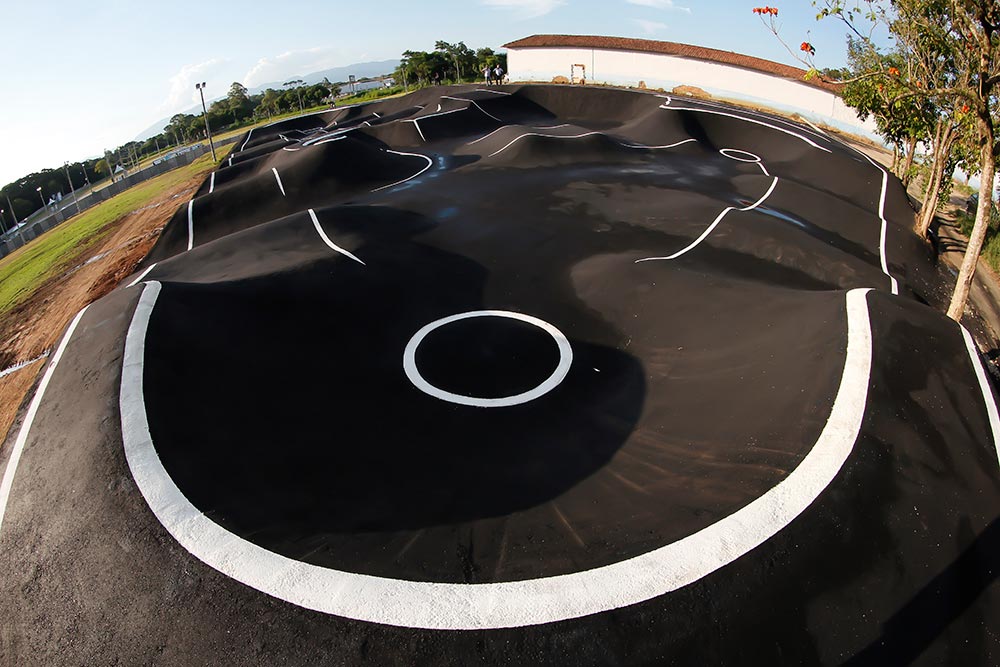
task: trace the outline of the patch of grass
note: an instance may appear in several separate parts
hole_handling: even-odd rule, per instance
[[[62,223],[40,237],[0,260],[0,315],[5,314],[23,302],[45,282],[69,268],[68,264],[73,262],[113,230],[112,223],[150,202],[167,190],[201,174],[207,174],[214,166],[209,155],[197,159],[189,165],[172,171],[138,185]]]

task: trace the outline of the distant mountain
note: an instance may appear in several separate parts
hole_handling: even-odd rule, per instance
[[[268,88],[281,89],[284,82],[296,79],[301,79],[310,85],[321,82],[324,78],[328,78],[332,83],[347,81],[351,74],[359,78],[374,77],[392,73],[400,63],[399,59],[373,62],[358,63],[343,67],[334,68],[304,75],[293,75],[283,80],[260,85],[249,89],[251,95],[260,93]],[[161,133],[173,115],[158,121],[137,135],[134,140],[143,141]],[[177,113],[194,114],[202,111],[199,104]],[[205,101],[209,104],[225,96],[221,96]]]
[[[262,92],[268,88],[281,89],[283,82],[300,78],[310,85],[321,82],[324,78],[328,78],[332,83],[348,81],[349,76],[353,75],[360,79],[366,77],[374,77],[392,73],[401,61],[399,59],[362,63],[320,71],[301,76],[292,76],[284,80],[260,85],[250,89],[251,94],[256,94]]]

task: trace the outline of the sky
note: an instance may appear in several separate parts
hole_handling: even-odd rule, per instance
[[[208,99],[223,96],[235,80],[249,87],[354,63],[395,59],[405,50],[433,50],[435,41],[464,42],[471,48],[494,47],[537,33],[584,34],[659,39],[733,51],[800,66],[752,12],[760,0],[449,0],[418,3],[389,0],[366,2],[284,0],[278,3],[253,0],[174,0],[170,2],[110,0],[93,3],[50,1],[5,3],[0,49],[0,185],[38,170],[99,155],[132,139],[153,123],[198,103],[195,82],[207,82]],[[839,67],[845,62],[846,27],[831,19],[818,22],[809,0],[778,3],[782,38],[795,48],[807,38],[815,47],[818,67]]]

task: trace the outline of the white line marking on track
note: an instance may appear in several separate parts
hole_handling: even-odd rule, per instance
[[[214,192],[215,182],[215,176],[216,172],[213,171],[211,174],[210,181],[210,185],[209,194],[212,194]]]
[[[0,528],[2,526],[15,474],[32,425],[49,383],[69,342],[71,337],[88,308],[89,304],[81,310],[71,322],[55,352],[49,365],[46,369],[27,411],[23,423],[13,446],[12,452],[0,484]]]
[[[190,200],[188,207],[188,239],[187,250],[192,250],[194,241],[193,216],[193,200]]]
[[[899,294],[897,281],[889,272],[887,264],[886,250],[885,249],[888,223],[885,217],[884,212],[887,189],[888,175],[885,169],[874,161],[867,155],[861,151],[851,146],[852,149],[859,154],[872,165],[876,167],[882,174],[882,183],[878,210],[878,214],[881,224],[879,247],[882,272],[890,279],[891,287],[891,292],[894,296]]]
[[[430,168],[433,164],[432,159],[425,155],[416,153],[409,153],[387,150],[386,152],[398,155],[420,157],[428,161],[427,166],[408,178],[383,186],[374,189],[370,192],[377,192],[385,189],[390,188],[413,179],[419,176]]]
[[[803,135],[767,122],[726,112],[708,109],[702,109],[690,107],[675,107],[667,105],[661,105],[659,108],[666,110],[679,111],[686,111],[725,116],[770,128],[797,138],[818,149],[826,152],[831,153],[830,149],[820,146],[807,137]]]
[[[801,124],[779,117],[758,112],[748,109],[740,108],[739,112],[748,116],[753,116],[764,119],[770,122],[777,123],[806,132],[818,138],[829,141],[831,137],[821,131],[817,132],[806,128],[802,128]],[[685,101],[691,104],[725,110],[729,111],[733,107],[723,104],[700,99],[689,99]],[[807,125],[813,126],[807,120],[803,118]]]
[[[326,245],[335,251],[346,256],[360,264],[365,265],[365,263],[352,253],[334,243],[325,232],[319,222],[314,209],[308,209],[308,213],[317,232]]]
[[[443,99],[450,99],[458,101],[464,101],[470,103],[476,107],[480,111],[484,114],[497,121],[498,122],[503,123],[504,121],[491,114],[485,110],[474,100],[449,96],[442,96]]]
[[[426,143],[426,139],[416,119],[404,119],[403,122],[410,122],[414,124],[422,140]]]
[[[997,452],[998,462],[1000,462],[1000,417],[990,384],[974,341],[970,333],[963,325],[959,324],[969,357],[974,369],[986,407],[994,445]]]
[[[262,548],[230,532],[208,518],[187,499],[166,472],[150,436],[143,389],[144,348],[150,316],[161,288],[158,282],[148,282],[143,292],[126,337],[120,396],[123,441],[128,465],[141,493],[158,520],[183,548],[211,567],[256,590],[304,608],[348,618],[402,627],[450,630],[479,630],[536,625],[576,618],[640,603],[687,586],[735,561],[784,529],[808,508],[835,479],[852,452],[864,418],[872,359],[872,340],[865,288],[846,293],[847,337],[844,369],[827,423],[815,443],[796,468],[778,484],[741,509],[680,540],[635,557],[585,571],[543,578],[480,584],[425,582],[387,578],[329,569],[290,559]]]
[[[619,142],[624,147],[635,149],[641,149],[656,150],[673,148],[691,142],[698,142],[694,137],[671,144],[667,145],[652,146],[637,144],[630,144]]]
[[[635,264],[648,261],[673,260],[685,254],[696,247],[709,236],[712,232],[730,211],[749,211],[755,209],[771,195],[777,184],[779,179],[777,177],[773,177],[772,183],[767,191],[758,201],[751,205],[743,208],[726,207],[706,229],[692,242],[689,245],[669,256],[659,257],[652,257],[635,260]]]
[[[287,196],[277,169],[272,167],[272,172],[279,188],[283,196]]]
[[[450,403],[481,408],[495,408],[519,405],[536,399],[551,391],[563,381],[571,368],[573,357],[572,348],[568,340],[560,330],[549,323],[535,317],[516,312],[497,310],[482,310],[461,313],[436,320],[419,329],[411,338],[404,349],[403,366],[406,376],[417,389],[431,396]],[[442,326],[458,321],[478,317],[500,317],[518,320],[535,326],[546,332],[555,340],[559,353],[559,361],[555,370],[541,383],[529,390],[515,395],[490,398],[483,398],[464,395],[449,392],[429,383],[420,373],[416,364],[416,351],[423,339],[434,330]]]
[[[125,287],[130,288],[140,283],[155,267],[157,263],[153,263],[142,272],[131,282]]]
[[[502,91],[498,91],[489,89],[480,89],[478,88],[474,90],[477,92],[485,92],[499,95],[508,96],[512,95],[512,93]]]
[[[253,131],[252,127],[249,132],[245,141],[241,147],[240,152],[242,152],[246,147],[250,140]]]
[[[602,135],[605,133],[595,131],[585,133],[576,135],[550,135],[533,132],[530,132],[520,135],[498,150],[486,157],[492,157],[505,150],[521,139],[530,136],[537,136],[546,138],[569,139],[574,139],[597,135]]]

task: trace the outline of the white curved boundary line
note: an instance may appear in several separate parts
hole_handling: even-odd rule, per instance
[[[491,114],[481,107],[476,100],[469,99],[450,96],[440,96],[444,99],[449,99],[457,101],[464,101],[470,103],[476,107],[479,111],[502,124],[505,122],[503,120]]]
[[[254,545],[211,521],[187,500],[164,469],[152,442],[143,397],[144,348],[150,316],[161,288],[158,282],[147,282],[126,337],[120,396],[123,441],[128,465],[142,494],[160,523],[187,551],[211,567],[259,591],[304,608],[358,620],[405,627],[454,630],[491,629],[542,624],[589,615],[646,601],[690,584],[733,562],[785,528],[828,488],[852,452],[863,422],[872,360],[872,340],[865,288],[852,290],[846,294],[847,348],[843,373],[829,419],[812,449],[786,478],[744,508],[680,540],[637,557],[582,572],[537,579],[485,584],[434,583],[391,579],[324,568],[290,559]]]
[[[825,152],[832,153],[830,149],[818,145],[807,137],[803,135],[767,122],[730,113],[715,110],[690,107],[676,107],[665,104],[659,107],[660,109],[676,111],[686,111],[725,116],[770,128],[797,138],[814,147]]]
[[[240,152],[244,151],[246,147],[249,142],[254,128],[251,128],[244,143],[243,144],[240,149]]]
[[[90,305],[83,308],[72,320],[54,354],[50,363],[46,369],[28,409],[14,445],[0,486],[0,528],[2,526],[15,474],[32,425],[48,385],[68,344],[71,337]]]
[[[321,226],[314,210],[310,208],[308,213],[318,234],[325,244],[335,251],[346,256],[360,264],[365,265],[365,263],[352,253],[332,242]]]
[[[287,196],[284,188],[278,171],[276,168],[272,168],[272,172],[279,188],[283,196]]]
[[[193,218],[193,199],[189,201],[188,208],[188,238],[187,249],[188,251],[192,250],[194,241]]]
[[[427,166],[408,178],[383,186],[374,189],[370,192],[377,192],[403,183],[413,179],[419,176],[428,170],[433,164],[432,158],[422,154],[401,152],[392,150],[388,150],[385,152],[406,156],[411,156],[424,158],[428,162]]]
[[[215,178],[216,172],[213,171],[211,174],[210,181],[210,185],[209,194],[212,194],[214,192],[215,184]]]
[[[992,435],[998,458],[1000,463],[1000,417],[990,384],[973,339],[970,333],[963,325],[959,324],[970,360],[979,384],[987,412]]]
[[[517,312],[497,310],[481,310],[461,313],[436,320],[424,326],[414,334],[404,349],[403,362],[404,372],[413,385],[426,394],[444,401],[462,405],[483,408],[507,407],[526,403],[542,396],[556,387],[564,380],[572,365],[573,355],[569,341],[559,329],[547,322],[535,317]],[[491,398],[483,398],[457,394],[443,390],[429,383],[418,370],[415,357],[419,345],[427,335],[437,328],[457,321],[478,317],[500,317],[518,320],[536,326],[550,335],[555,341],[559,351],[560,358],[556,368],[544,381],[530,390],[511,396]]]
[[[708,237],[729,212],[736,210],[741,211],[749,211],[755,209],[771,195],[777,184],[779,179],[773,176],[771,185],[765,194],[753,204],[745,208],[726,207],[708,227],[692,242],[689,245],[669,256],[661,257],[652,257],[636,260],[635,263],[639,263],[648,261],[669,260],[675,259],[685,254],[696,247]]]
[[[155,268],[157,263],[155,262],[142,272],[132,281],[125,288],[130,288],[138,284]]]
[[[888,223],[885,217],[884,212],[887,189],[888,174],[885,169],[874,161],[867,155],[861,151],[850,147],[856,152],[866,159],[871,164],[877,168],[882,174],[882,182],[878,212],[878,216],[881,222],[881,227],[879,247],[880,252],[881,268],[884,274],[890,279],[891,285],[891,293],[898,296],[898,283],[888,270],[886,252],[885,248]]]

